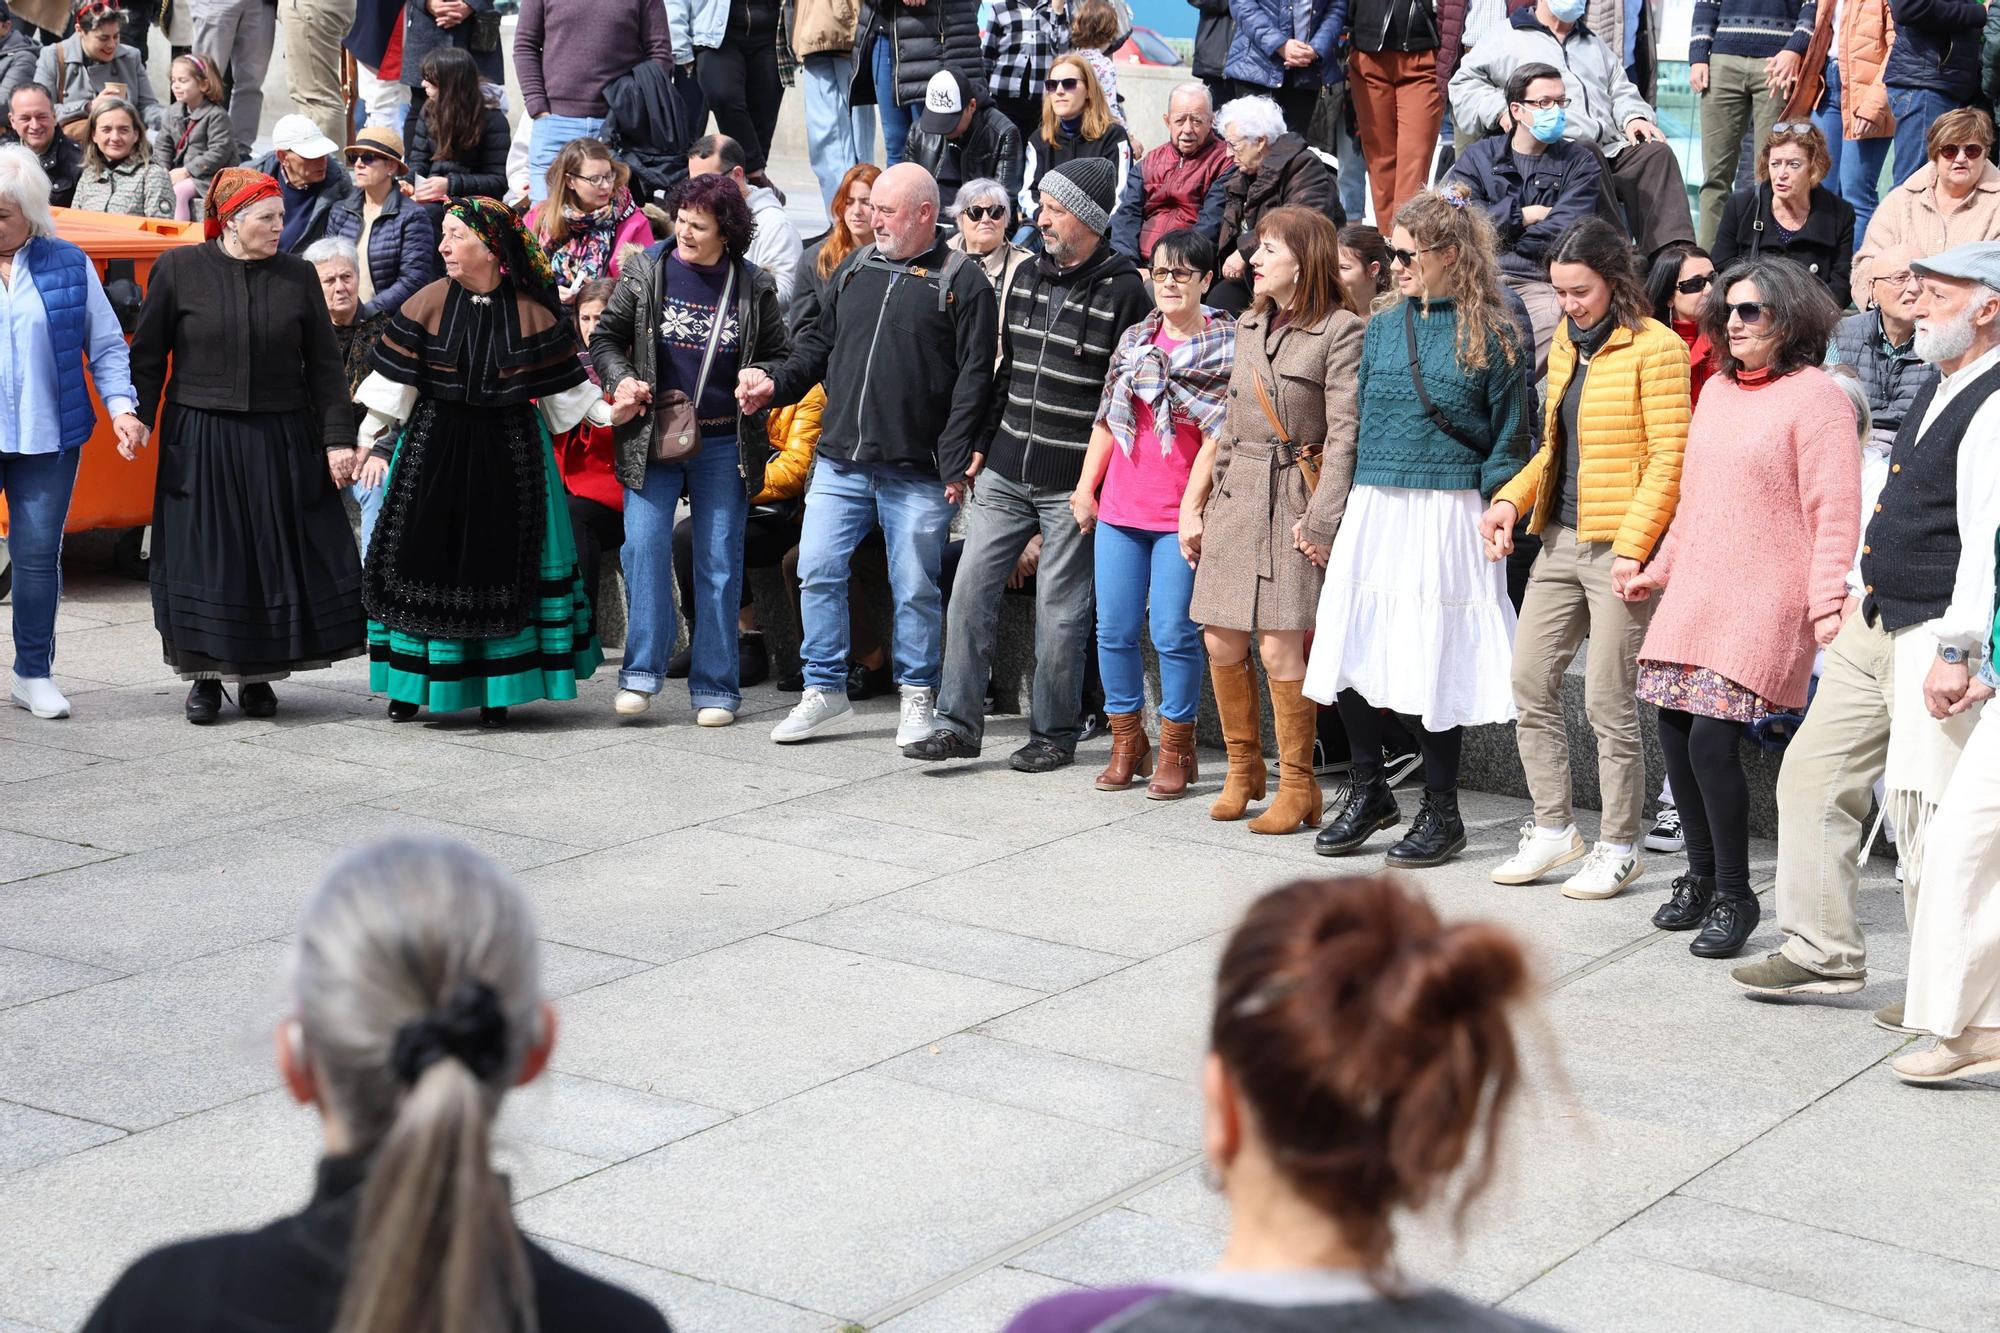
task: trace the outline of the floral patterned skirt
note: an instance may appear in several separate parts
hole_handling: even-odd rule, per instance
[[[1639,699],[1665,709],[1673,709],[1693,715],[1751,724],[1783,710],[1713,669],[1685,664],[1640,660],[1637,693]]]

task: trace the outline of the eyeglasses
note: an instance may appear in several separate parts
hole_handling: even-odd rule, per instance
[[[1444,247],[1420,247],[1414,251],[1391,246],[1387,248],[1393,263],[1401,264],[1406,267],[1414,266],[1419,255],[1433,252]]]
[[[1987,145],[1974,142],[1963,144],[1951,144],[1941,145],[1937,151],[1937,155],[1949,161],[1956,161],[1962,154],[1968,162],[1976,162],[1986,155]]]
[[[1739,302],[1725,306],[1725,313],[1735,315],[1743,324],[1752,325],[1763,322],[1769,307],[1764,302]]]
[[[587,175],[576,173],[570,173],[569,178],[576,181],[580,181],[599,188],[609,188],[616,180],[616,172],[605,172],[597,174]]]
[[[1676,282],[1675,290],[1684,295],[1694,295],[1705,290],[1713,284],[1716,276],[1714,272],[1710,272]]]
[[[1557,108],[1567,108],[1571,103],[1571,99],[1565,95],[1534,99],[1522,98],[1518,104],[1538,110]]]
[[[1181,267],[1165,268],[1154,267],[1150,271],[1149,277],[1156,285],[1170,281],[1179,285],[1187,285],[1203,275],[1196,270]]]
[[[1000,221],[1006,217],[1009,209],[1004,205],[968,205],[960,209],[961,215],[975,222]]]
[[[1906,269],[1893,273],[1875,276],[1872,281],[1878,283],[1886,283],[1899,292],[1913,286],[1921,286],[1922,276]]]
[[[1044,80],[1046,91],[1052,93],[1060,91],[1065,92],[1075,91],[1081,84],[1081,79],[1076,77],[1058,78],[1051,77]]]

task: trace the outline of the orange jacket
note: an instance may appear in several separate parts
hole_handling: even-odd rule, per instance
[[[793,406],[771,410],[766,431],[775,453],[767,466],[764,488],[751,503],[768,504],[798,499],[804,495],[821,430],[826,398],[824,385],[819,385]]]

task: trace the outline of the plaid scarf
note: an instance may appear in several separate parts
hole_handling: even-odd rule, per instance
[[[1163,455],[1172,454],[1174,432],[1163,416],[1175,413],[1192,420],[1204,434],[1213,434],[1223,421],[1236,332],[1235,321],[1228,315],[1204,306],[1204,329],[1168,352],[1153,342],[1165,323],[1163,315],[1155,309],[1122,336],[1112,362],[1100,414],[1125,456],[1131,458],[1137,435],[1134,399],[1150,407]]]
[[[613,242],[619,229],[637,208],[628,190],[621,188],[610,202],[596,210],[580,212],[564,206],[563,217],[569,232],[564,242],[548,254],[557,287],[568,288],[583,282],[609,276]]]

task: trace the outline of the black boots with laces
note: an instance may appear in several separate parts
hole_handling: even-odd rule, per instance
[[[1456,791],[1436,792],[1425,790],[1419,811],[1407,836],[1388,850],[1387,863],[1390,868],[1426,868],[1444,864],[1464,849],[1467,843],[1466,829],[1459,811]]]

